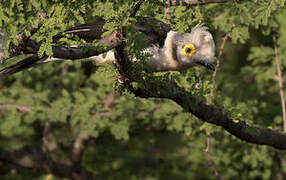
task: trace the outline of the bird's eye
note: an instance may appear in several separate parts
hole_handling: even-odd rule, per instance
[[[196,49],[194,45],[192,44],[188,44],[184,45],[182,49],[182,53],[186,56],[192,56],[196,51]]]
[[[185,51],[186,53],[190,53],[191,51],[191,49],[190,48],[186,48]]]

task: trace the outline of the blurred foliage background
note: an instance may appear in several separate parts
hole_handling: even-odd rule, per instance
[[[84,152],[81,165],[97,176],[107,180],[124,179],[136,180],[189,179],[286,179],[286,158],[285,153],[269,147],[250,144],[235,138],[219,127],[203,123],[171,101],[162,99],[139,99],[128,93],[120,94],[117,90],[116,70],[112,63],[97,65],[90,61],[68,61],[41,65],[0,80],[0,153],[17,150],[27,146],[41,145],[46,122],[51,123],[51,131],[63,151],[62,158],[71,158],[72,144],[79,136],[91,138]],[[283,1],[271,0],[233,1],[187,7],[183,6],[175,6],[170,8],[169,18],[173,29],[182,32],[189,32],[196,23],[203,22],[208,26],[214,37],[218,53],[222,37],[229,32],[232,38],[226,42],[216,80],[214,99],[215,104],[234,116],[241,118],[251,125],[270,128],[281,131],[283,126],[278,83],[275,79],[276,74],[273,35],[277,36],[282,72],[286,69],[286,11]],[[3,67],[24,57],[8,58],[8,47],[18,45],[17,37],[20,33],[42,43],[38,55],[51,55],[52,37],[75,25],[92,22],[99,18],[107,20],[105,28],[109,33],[120,25],[128,27],[140,17],[153,17],[165,21],[163,0],[150,0],[144,2],[135,18],[129,18],[134,0],[44,0],[40,1],[32,0],[1,0],[0,5],[0,24],[5,30],[7,35],[6,48],[6,59],[0,66]],[[211,84],[211,72],[197,67],[181,73],[177,72],[157,73],[153,75],[169,78],[174,78],[184,87],[191,88],[198,78],[202,88],[198,94],[208,101]],[[22,167],[2,161],[0,165],[0,179],[61,179],[52,174]],[[131,30],[127,40],[130,56],[137,56],[142,47],[136,41],[137,33]],[[210,137],[210,152],[205,152],[208,137]],[[49,152],[52,159],[57,159]]]

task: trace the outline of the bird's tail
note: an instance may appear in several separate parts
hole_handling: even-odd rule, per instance
[[[37,65],[37,61],[41,60],[43,60],[36,55],[32,55],[34,56],[31,56],[12,65],[7,67],[0,70],[0,79],[3,78],[27,68],[31,67],[35,65]]]

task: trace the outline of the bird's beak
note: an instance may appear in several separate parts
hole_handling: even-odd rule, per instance
[[[215,67],[214,64],[206,61],[200,61],[198,62],[197,63],[197,64],[205,67],[213,71],[215,71]]]

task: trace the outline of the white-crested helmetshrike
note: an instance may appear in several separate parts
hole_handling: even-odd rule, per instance
[[[202,24],[197,24],[191,31],[191,33],[187,33],[181,34],[177,32],[173,31],[169,31],[166,38],[163,46],[160,48],[158,44],[154,44],[143,51],[150,53],[150,56],[146,60],[150,70],[155,72],[166,71],[180,71],[185,70],[194,66],[200,65],[212,70],[214,70],[213,62],[213,58],[215,54],[215,46],[213,38],[207,27]],[[105,58],[101,55],[94,58],[96,62],[102,62],[114,59],[114,56],[112,52],[108,52]]]

